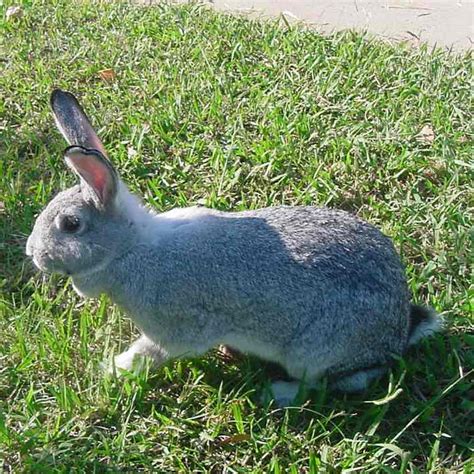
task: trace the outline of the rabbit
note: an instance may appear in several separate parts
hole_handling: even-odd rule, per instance
[[[314,387],[323,377],[335,391],[352,392],[364,391],[372,380],[384,374],[393,358],[401,356],[408,347],[442,328],[442,318],[431,309],[412,304],[403,266],[391,240],[370,224],[342,210],[304,206],[281,206],[238,212],[223,212],[203,207],[178,208],[164,213],[154,213],[128,190],[107,156],[107,152],[77,100],[71,93],[56,89],[51,94],[51,105],[56,124],[69,145],[64,154],[66,165],[80,178],[80,183],[58,194],[38,216],[27,242],[26,251],[40,271],[68,274],[78,295],[95,298],[104,293],[130,316],[143,334],[127,350],[114,358],[114,368],[130,371],[141,357],[148,356],[157,366],[171,359],[199,356],[220,345],[278,364],[286,370],[292,381],[275,381],[272,386],[274,398],[279,405],[291,404],[303,383]]]

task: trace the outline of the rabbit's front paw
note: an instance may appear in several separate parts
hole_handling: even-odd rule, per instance
[[[114,364],[115,369],[131,371],[134,366],[140,358],[136,353],[132,353],[128,350],[114,357]]]
[[[138,354],[129,350],[128,350],[114,357],[113,362],[114,363],[104,364],[105,368],[107,374],[112,375],[120,376],[122,371],[135,372],[141,372],[145,368],[146,364],[146,359]]]
[[[131,345],[129,349],[114,357],[114,364],[106,370],[110,374],[118,374],[122,371],[129,371],[140,372],[147,367],[157,367],[163,363],[166,359],[166,354],[161,347],[154,343],[144,335],[143,335]]]

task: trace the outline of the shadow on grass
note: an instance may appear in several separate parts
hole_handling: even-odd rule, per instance
[[[301,407],[277,408],[272,404],[263,406],[260,402],[261,391],[275,377],[279,378],[284,375],[282,369],[250,357],[242,357],[235,361],[227,363],[211,355],[188,362],[178,362],[154,375],[141,387],[143,396],[137,399],[136,410],[141,416],[148,417],[159,411],[164,420],[174,415],[174,405],[178,402],[182,410],[191,417],[203,413],[203,407],[221,409],[224,404],[233,413],[234,421],[227,426],[223,434],[207,441],[212,449],[227,449],[234,444],[247,442],[265,435],[270,425],[289,438],[303,432],[316,440],[323,434],[335,445],[345,440],[354,440],[359,437],[366,443],[376,445],[387,445],[397,442],[402,450],[406,440],[409,447],[415,437],[425,456],[429,456],[434,437],[443,435],[449,440],[442,445],[446,455],[454,450],[462,456],[468,453],[468,427],[465,421],[469,413],[469,390],[473,390],[469,382],[469,347],[463,337],[449,334],[436,336],[408,352],[387,375],[372,385],[367,392],[348,395],[323,389],[311,392],[310,397]],[[207,386],[205,397],[199,400],[201,389],[182,392],[192,378],[200,386]],[[179,381],[171,374],[178,364]],[[237,408],[241,422],[235,421]]]
[[[154,470],[153,459],[165,455],[169,445],[177,440],[170,433],[179,430],[179,451],[191,453],[198,449],[230,459],[238,449],[258,459],[256,444],[262,446],[277,437],[276,443],[268,448],[275,455],[287,460],[300,450],[306,452],[308,444],[317,452],[327,446],[344,449],[364,447],[381,460],[387,460],[387,450],[401,462],[403,456],[418,466],[426,466],[436,438],[444,437],[438,455],[458,463],[469,458],[469,392],[472,388],[466,368],[471,361],[469,347],[463,335],[436,335],[413,349],[393,368],[390,374],[372,385],[365,394],[345,395],[325,390],[312,392],[311,397],[302,407],[283,408],[259,404],[261,390],[275,377],[283,375],[279,369],[250,357],[243,357],[231,362],[224,361],[212,353],[200,359],[176,361],[154,373],[125,376],[107,381],[107,403],[91,412],[83,413],[84,433],[75,440],[74,452],[50,452],[48,444],[38,443],[40,448],[28,455],[28,467],[34,470],[50,468],[61,469],[79,468],[94,472],[125,472],[124,466]],[[141,421],[138,426],[135,420],[132,432],[127,432],[130,418]],[[90,451],[98,450],[96,462],[91,460]],[[134,453],[139,443],[143,443],[142,451]],[[412,453],[414,438],[418,450]],[[65,431],[68,440],[73,434]]]

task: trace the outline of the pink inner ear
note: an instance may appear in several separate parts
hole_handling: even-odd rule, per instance
[[[107,179],[106,170],[103,165],[99,162],[93,157],[88,156],[87,158],[84,157],[79,159],[79,167],[84,175],[85,179],[98,195],[102,201],[105,195],[105,190],[107,183]]]
[[[95,192],[104,205],[108,196],[107,195],[112,186],[110,172],[104,164],[96,156],[79,152],[73,152],[68,154],[68,158],[71,164],[76,171],[87,183]]]

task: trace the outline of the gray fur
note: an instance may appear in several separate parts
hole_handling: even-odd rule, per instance
[[[162,214],[155,214],[145,209],[119,180],[118,194],[113,206],[101,211],[90,199],[83,183],[57,195],[38,218],[27,245],[27,251],[41,270],[62,272],[70,275],[79,294],[95,297],[104,292],[128,313],[144,334],[129,350],[116,358],[116,365],[129,369],[136,354],[152,356],[159,364],[165,359],[200,355],[221,343],[280,364],[295,378],[315,381],[324,376],[334,377],[344,374],[336,388],[348,391],[364,388],[369,380],[382,372],[372,367],[384,366],[395,356],[401,355],[408,346],[411,304],[403,267],[391,241],[373,226],[343,211],[312,207],[277,207],[234,213],[201,208],[178,209]],[[88,224],[79,235],[62,234],[54,224],[57,214],[72,213]]]

